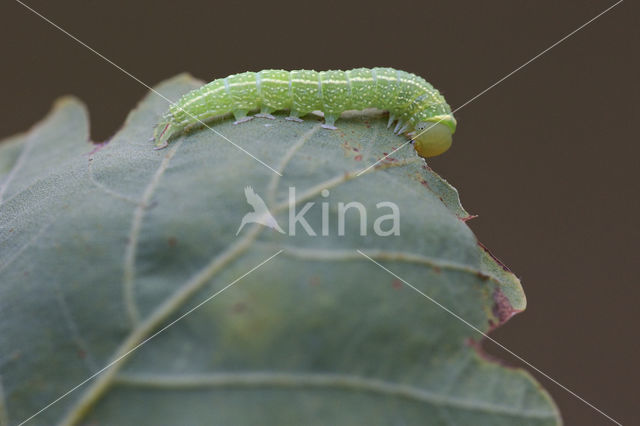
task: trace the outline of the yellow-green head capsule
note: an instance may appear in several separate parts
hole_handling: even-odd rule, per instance
[[[321,110],[325,117],[324,128],[335,129],[335,122],[343,111],[376,108],[389,111],[389,128],[396,120],[395,133],[407,132],[415,141],[415,149],[421,157],[429,157],[441,154],[451,146],[452,136],[456,128],[456,122],[449,106],[442,95],[430,84],[420,77],[413,74],[391,68],[360,68],[347,71],[279,70],[264,70],[256,73],[246,72],[215,80],[185,95],[164,114],[155,129],[154,139],[158,148],[166,147],[170,138],[183,132],[186,127],[232,113],[238,123],[252,119],[247,114],[253,111],[260,111],[255,116],[273,119],[272,112],[286,110],[290,112],[288,119],[296,121],[312,111]]]

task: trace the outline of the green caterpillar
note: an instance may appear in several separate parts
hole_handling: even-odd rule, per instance
[[[242,73],[215,80],[186,94],[164,114],[155,129],[154,138],[158,149],[166,147],[170,138],[183,132],[187,127],[218,117],[233,114],[237,124],[258,117],[273,119],[272,112],[283,110],[290,110],[289,120],[303,121],[299,118],[313,111],[323,111],[325,120],[324,128],[335,129],[334,123],[343,111],[375,108],[390,111],[388,127],[397,120],[394,133],[399,134],[409,130],[408,135],[414,138],[416,151],[424,158],[441,154],[450,147],[456,126],[456,121],[446,100],[434,87],[419,76],[391,68],[359,68],[347,71],[269,70]],[[260,110],[258,114],[247,116],[248,112]]]

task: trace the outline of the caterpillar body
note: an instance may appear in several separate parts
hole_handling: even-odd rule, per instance
[[[416,150],[423,158],[441,154],[449,148],[457,123],[443,96],[429,83],[417,75],[391,68],[359,68],[346,71],[334,70],[318,72],[311,70],[265,70],[258,72],[246,72],[215,80],[186,94],[169,108],[156,126],[153,138],[158,149],[167,146],[169,139],[183,132],[187,127],[218,117],[233,114],[238,124],[256,117],[274,118],[271,113],[282,110],[290,110],[289,120],[303,121],[299,118],[313,111],[323,111],[325,120],[323,127],[336,130],[335,122],[343,111],[376,108],[389,111],[388,127],[397,120],[394,133],[400,134],[409,131],[408,136],[414,137]],[[260,111],[253,116],[246,115],[254,111]]]

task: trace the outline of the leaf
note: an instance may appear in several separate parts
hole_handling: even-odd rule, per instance
[[[268,425],[303,424],[560,425],[559,413],[546,392],[523,370],[501,366],[482,357],[479,334],[362,255],[357,249],[486,333],[526,306],[520,282],[480,247],[465,221],[471,217],[461,207],[456,190],[431,170],[409,145],[359,177],[357,173],[406,141],[386,129],[386,119],[379,113],[358,113],[340,120],[337,132],[319,128],[319,118],[310,115],[303,123],[258,119],[235,126],[229,119],[210,124],[214,129],[283,174],[281,178],[209,129],[194,129],[158,152],[147,139],[167,102],[151,93],[129,116],[123,128],[106,145],[90,145],[86,109],[75,99],[60,100],[50,115],[35,128],[0,145],[0,396],[0,418],[14,425],[26,419],[117,358],[123,359],[34,417],[30,424],[257,424]],[[248,185],[265,200],[285,234],[252,223],[235,235],[244,214],[251,211],[243,192]],[[384,200],[396,203],[400,211],[400,236],[378,236],[371,230],[376,217],[390,213],[375,206]],[[304,217],[318,235],[311,238],[299,223],[293,237],[288,226],[288,187],[295,187],[298,213],[308,201],[315,203]],[[347,211],[344,236],[338,236],[338,203],[353,201],[366,206],[368,236],[360,236],[360,221],[356,209]],[[202,83],[180,75],[157,88],[171,100]],[[321,235],[322,203],[328,205],[329,235]],[[280,251],[285,250],[250,274],[242,276]],[[150,336],[155,336],[135,351],[128,352]],[[222,292],[196,309],[189,311],[217,292]]]

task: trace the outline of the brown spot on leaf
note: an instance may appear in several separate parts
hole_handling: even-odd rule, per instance
[[[474,219],[478,217],[478,215],[470,215],[466,217],[458,217],[461,221],[466,222],[470,220]]]
[[[177,238],[172,236],[168,238],[168,243],[169,247],[176,247],[177,243]]]
[[[234,304],[232,309],[233,311],[233,313],[239,314],[245,312],[247,308],[246,304],[242,302],[238,302]]]
[[[361,161],[362,159],[362,155],[357,155],[353,158],[357,161]]]
[[[492,310],[493,314],[495,315],[499,322],[498,324],[489,324],[494,328],[502,324],[510,319],[514,315],[520,311],[514,309],[506,295],[502,291],[499,287],[494,290],[493,296],[494,304]]]
[[[400,280],[396,279],[395,278],[392,282],[392,286],[394,289],[398,289],[402,288],[402,282]]]
[[[104,141],[106,142],[96,143],[94,144],[94,148],[87,154],[85,154],[89,157],[90,157],[99,151],[105,146],[108,144],[108,141]],[[91,159],[93,158],[89,158],[89,161],[93,160]]]

